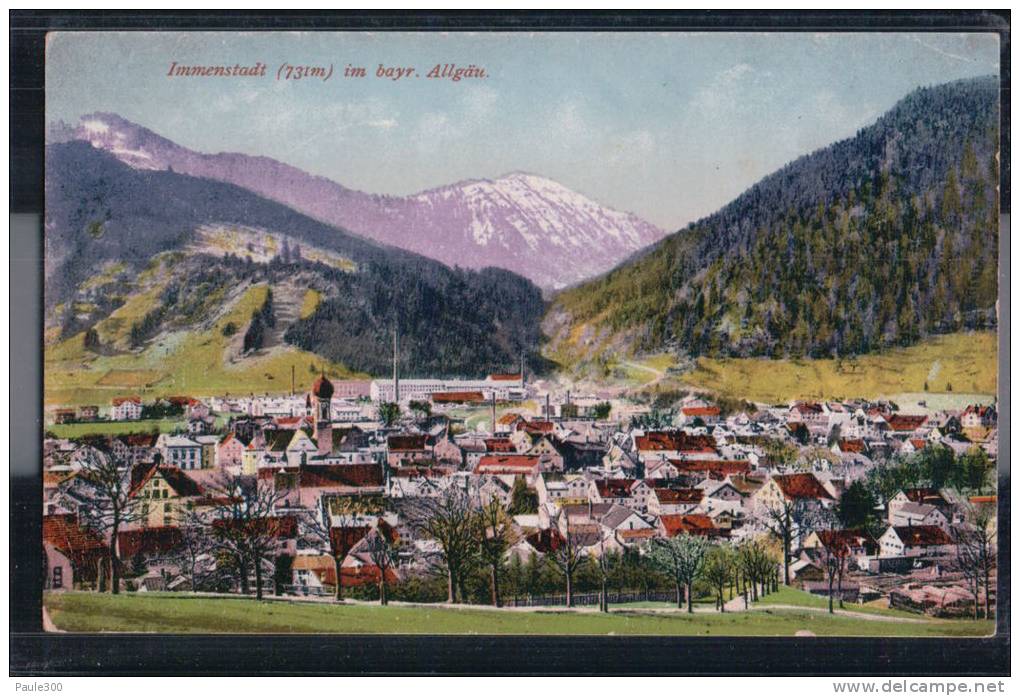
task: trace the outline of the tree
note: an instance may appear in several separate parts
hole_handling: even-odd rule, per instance
[[[726,588],[733,580],[737,561],[735,552],[728,546],[715,546],[708,552],[705,562],[703,573],[704,578],[713,589],[716,595],[716,601],[717,609],[721,612],[725,611],[725,598],[724,593]]]
[[[431,415],[431,403],[427,401],[417,400],[413,400],[409,402],[409,407],[412,412],[416,414],[416,419],[420,422],[428,422]]]
[[[79,520],[84,525],[108,539],[110,559],[111,594],[120,594],[120,562],[117,540],[122,526],[142,519],[141,507],[132,489],[130,467],[112,454],[89,447],[84,447],[80,461],[81,470],[78,478],[80,483],[69,490],[69,495],[78,505]]]
[[[996,516],[994,508],[989,505],[971,505],[967,511],[967,523],[959,533],[958,546],[958,561],[974,595],[974,618],[978,619],[980,591],[984,591],[984,618],[991,618],[991,572],[996,566],[997,561],[996,544]]]
[[[841,609],[843,604],[842,581],[847,568],[847,563],[850,553],[850,549],[847,543],[836,531],[818,533],[822,541],[819,551],[819,557],[828,582],[828,593],[829,597],[828,608],[830,614],[834,612],[834,590],[838,595]]]
[[[876,502],[874,497],[862,480],[857,480],[852,483],[842,495],[836,507],[835,514],[843,528],[860,528],[871,529],[876,519],[875,511]]]
[[[232,321],[228,321],[222,328],[221,332],[224,337],[230,337],[237,333],[238,328],[236,323]]]
[[[959,487],[982,493],[989,484],[989,480],[994,470],[990,459],[985,451],[976,444],[960,457],[957,464],[957,475]]]
[[[464,599],[464,577],[470,566],[475,550],[475,512],[467,493],[451,485],[437,496],[417,498],[409,509],[408,520],[411,526],[425,536],[436,541],[441,549],[442,560],[447,580],[448,602],[455,603],[460,589],[460,599]]]
[[[508,513],[512,515],[532,514],[536,514],[538,510],[538,500],[537,493],[528,488],[523,476],[519,476],[515,478],[513,487],[511,491],[510,501],[508,509]]]
[[[336,583],[334,590],[334,600],[338,602],[343,601],[342,565],[351,550],[368,532],[370,528],[364,517],[380,513],[384,507],[383,500],[376,497],[354,496],[329,496],[325,495],[320,497],[319,509],[306,520],[308,534],[321,546],[325,546],[333,560]]]
[[[378,407],[378,419],[387,427],[391,427],[400,417],[401,413],[399,404],[394,402],[381,402]]]
[[[770,580],[774,577],[777,562],[768,546],[762,538],[748,540],[742,543],[738,549],[738,556],[745,606],[748,602],[748,588],[750,592],[752,601],[757,601],[759,597],[767,594]]]
[[[598,420],[605,420],[609,418],[612,408],[610,401],[604,401],[595,404],[592,408],[592,416]]]
[[[248,594],[250,573],[254,571],[255,579],[256,601],[263,598],[263,563],[274,562],[279,544],[282,521],[274,515],[278,506],[286,495],[286,491],[276,489],[270,481],[253,480],[249,477],[235,476],[223,474],[210,487],[215,493],[213,500],[217,501],[209,513],[211,521],[211,532],[216,548],[234,558],[239,572],[239,583],[242,594]]]
[[[476,524],[479,553],[484,564],[488,568],[492,604],[496,607],[503,606],[500,591],[500,576],[503,570],[504,557],[510,546],[510,533],[511,527],[505,510],[496,496],[492,496],[488,501],[480,504],[476,516]]]
[[[100,346],[100,339],[97,331],[93,326],[84,332],[83,339],[83,347],[87,350],[96,351]]]
[[[784,585],[790,585],[790,567],[792,544],[800,529],[798,513],[800,506],[794,501],[784,498],[779,502],[774,502],[763,507],[763,523],[782,545],[783,555]]]
[[[705,537],[682,533],[671,538],[653,539],[650,549],[650,556],[652,561],[673,579],[675,587],[677,608],[682,608],[682,589],[686,590],[688,613],[693,612],[693,584],[700,575],[709,544]]]
[[[209,564],[202,563],[202,558],[210,554],[215,546],[206,521],[202,515],[194,510],[190,510],[186,513],[184,524],[180,527],[181,535],[181,543],[175,548],[177,565],[181,575],[187,579],[192,592],[196,591],[203,586],[210,574]]]
[[[933,488],[941,489],[951,482],[954,476],[955,460],[953,452],[950,448],[940,444],[933,444],[923,448],[917,455],[923,474]]]
[[[553,551],[548,555],[552,562],[562,575],[566,584],[566,606],[570,609],[573,605],[574,580],[576,572],[585,558],[584,536],[573,528],[568,517],[565,527],[565,532],[558,536],[557,543],[553,543]]]
[[[398,560],[399,538],[395,530],[384,519],[378,519],[375,527],[365,538],[366,549],[369,556],[379,571],[379,587],[380,605],[388,605],[387,588],[387,573],[392,571]]]

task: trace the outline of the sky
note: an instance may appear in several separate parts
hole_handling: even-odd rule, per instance
[[[997,34],[623,33],[241,33],[57,32],[47,36],[47,121],[76,123],[81,116],[98,111],[117,113],[186,147],[204,152],[235,152],[272,157],[351,188],[401,196],[467,179],[494,178],[514,170],[553,178],[603,204],[637,214],[670,231],[716,210],[762,177],[799,156],[854,134],[915,88],[978,75],[998,74],[999,47]],[[167,77],[174,61],[183,66],[266,64],[266,77]],[[334,67],[331,79],[277,80],[277,70],[282,64]],[[483,67],[487,77],[454,81],[425,76],[436,64]],[[417,75],[397,80],[375,77],[379,67],[414,67]],[[368,77],[347,79],[342,76],[346,65],[365,67]]]

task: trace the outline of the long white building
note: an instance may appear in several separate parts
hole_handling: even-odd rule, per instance
[[[428,400],[433,394],[445,392],[467,392],[474,391],[481,392],[487,400],[494,397],[499,400],[519,400],[525,398],[525,388],[522,374],[491,374],[483,379],[399,379],[399,398],[395,398],[393,379],[379,379],[371,381],[370,398],[374,401],[395,401],[404,402],[412,400]]]

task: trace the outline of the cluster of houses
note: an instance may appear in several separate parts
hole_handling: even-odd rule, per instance
[[[967,499],[950,490],[906,489],[882,504],[883,534],[836,528],[833,513],[847,487],[895,456],[942,444],[959,454],[977,446],[996,458],[995,406],[971,406],[960,412],[905,414],[884,402],[798,403],[732,415],[697,397],[684,399],[671,426],[650,430],[631,427],[623,407],[599,419],[570,407],[570,395],[554,409],[547,395],[537,414],[515,402],[527,397],[542,402],[519,375],[492,375],[477,381],[426,380],[334,382],[322,375],[305,395],[184,400],[185,432],[46,439],[44,449],[44,537],[48,588],[61,589],[96,582],[113,544],[124,567],[144,567],[139,589],[184,587],[177,551],[198,510],[216,505],[218,482],[230,477],[274,489],[279,546],[276,554],[288,556],[289,591],[328,592],[335,586],[374,582],[382,572],[395,581],[423,566],[437,551],[435,543],[411,530],[402,511],[416,500],[442,496],[453,490],[512,509],[513,541],[507,556],[544,555],[569,533],[591,555],[646,546],[652,540],[686,534],[705,536],[718,543],[737,543],[769,532],[767,511],[788,502],[804,512],[790,550],[793,580],[814,592],[823,586],[821,553],[836,543],[851,549],[850,587],[861,596],[922,578],[928,583],[951,577],[958,529],[970,504],[994,504],[994,497]],[[85,524],[83,461],[106,456],[119,462],[138,514],[111,539]],[[346,499],[386,501],[373,512],[361,512],[356,536],[338,571],[330,549],[332,533],[349,533],[335,503]],[[402,535],[401,563],[379,570],[366,548],[372,534]],[[412,399],[430,400],[435,409],[425,416],[408,411],[389,426],[379,420],[377,403],[396,397],[405,405]],[[495,416],[473,431],[443,413],[445,409],[476,402]],[[111,418],[127,420],[140,418],[141,400],[126,398],[113,401]],[[776,457],[776,443],[800,454],[795,459]],[[330,529],[330,534],[311,535],[311,526]]]

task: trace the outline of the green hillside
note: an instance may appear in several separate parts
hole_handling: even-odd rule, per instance
[[[606,275],[559,294],[548,311],[543,326],[550,339],[546,352],[551,359],[570,367],[607,356],[682,350],[694,356],[723,357],[823,358],[858,355],[889,347],[911,345],[931,335],[994,328],[998,262],[998,82],[990,77],[919,90],[854,137],[797,160],[762,181],[714,215],[693,224]]]

